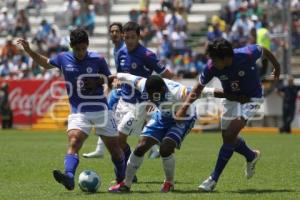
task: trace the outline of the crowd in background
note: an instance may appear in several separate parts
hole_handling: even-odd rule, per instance
[[[39,52],[49,57],[52,55],[69,49],[69,41],[68,34],[62,34],[59,29],[62,27],[66,30],[70,30],[76,27],[83,27],[88,31],[89,35],[93,35],[96,22],[96,15],[106,15],[110,5],[109,0],[65,0],[63,6],[63,11],[55,13],[55,23],[51,23],[44,19],[42,19],[39,26],[35,31],[30,28],[29,16],[40,16],[43,11],[47,6],[47,0],[30,0],[24,8],[19,9],[17,0],[4,0],[1,5],[0,16],[0,37],[5,38],[5,45],[0,48],[0,77],[17,79],[26,78],[49,78],[60,74],[55,71],[49,71],[45,72],[35,63],[21,50],[17,48],[13,42],[14,38],[18,37],[29,38]],[[189,29],[188,14],[192,12],[193,0],[161,0],[161,7],[153,13],[149,12],[151,0],[140,0],[139,9],[132,10],[128,13],[130,20],[139,23],[141,27],[141,40],[142,44],[151,48],[156,48],[157,53],[162,61],[172,70],[180,76],[187,78],[196,77],[203,69],[207,61],[204,52],[194,48],[188,43],[191,39],[190,35],[192,34]],[[285,45],[282,38],[277,37],[279,33],[287,31],[285,27],[273,20],[279,12],[275,11],[282,9],[284,1],[276,0],[229,0],[227,4],[223,7],[219,15],[212,16],[208,21],[206,29],[206,44],[198,42],[198,46],[203,46],[203,50],[208,42],[220,37],[224,37],[233,43],[234,47],[239,47],[249,44],[257,43],[275,52],[282,46]],[[292,48],[295,53],[300,47],[300,26],[299,22],[300,14],[300,5],[299,0],[291,0],[292,22]],[[262,61],[262,74],[266,73],[267,64]],[[271,14],[276,15],[271,21],[270,17]],[[276,9],[271,13],[270,7]],[[203,3],[206,1],[198,0],[197,2]]]

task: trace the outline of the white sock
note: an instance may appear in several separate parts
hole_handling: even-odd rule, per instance
[[[153,145],[151,148],[151,151],[153,152],[157,152],[155,151],[159,152],[159,145],[155,144],[157,145]]]
[[[132,183],[132,181],[138,169],[141,165],[143,161],[144,157],[139,157],[137,156],[133,153],[132,152],[128,160],[126,170],[126,174],[125,179],[124,181],[126,186],[131,187]]]
[[[94,151],[104,153],[105,147],[105,145],[101,138],[102,137],[99,137],[97,143],[96,150]]]
[[[162,157],[162,161],[163,167],[165,174],[165,181],[167,181],[173,183],[174,181],[175,165],[175,158],[172,153],[170,156],[166,157]]]

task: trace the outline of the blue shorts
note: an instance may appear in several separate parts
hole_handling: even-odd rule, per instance
[[[120,98],[121,94],[121,90],[119,89],[114,89],[109,93],[108,98],[108,105],[109,109],[115,111],[116,107],[117,104]]]
[[[161,112],[155,112],[151,120],[147,123],[142,132],[141,136],[148,137],[150,137],[154,139],[160,143],[165,139],[167,138],[173,140],[176,144],[176,148],[180,148],[181,144],[185,137],[190,131],[191,129],[194,125],[196,118],[196,116],[189,119],[180,123],[176,123],[174,119],[172,118],[164,118],[161,116]]]

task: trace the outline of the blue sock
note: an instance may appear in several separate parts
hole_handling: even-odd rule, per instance
[[[118,183],[122,182],[125,178],[126,164],[124,155],[122,155],[121,159],[119,159],[117,160],[112,158],[112,161],[114,165],[114,169],[116,177],[116,179],[117,183]]]
[[[256,156],[254,152],[248,147],[243,139],[244,138],[238,138],[236,146],[234,150],[245,157],[247,161],[248,162],[252,161],[255,157]]]
[[[71,178],[74,178],[75,172],[77,167],[79,163],[79,160],[78,155],[74,154],[66,154],[64,160],[65,169],[65,173]]]
[[[221,148],[220,149],[216,165],[214,170],[212,174],[211,175],[213,180],[215,180],[217,182],[221,174],[227,163],[231,157],[234,151],[234,146],[229,144],[223,144]]]
[[[131,149],[129,145],[127,143],[125,149],[123,149],[124,154],[125,158],[125,164],[127,164],[127,162],[131,154]]]

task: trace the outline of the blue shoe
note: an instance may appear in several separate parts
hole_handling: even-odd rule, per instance
[[[63,185],[64,185],[67,190],[73,190],[74,188],[74,178],[72,178],[67,175],[63,173],[59,170],[53,170],[53,176],[57,182],[62,184]]]

